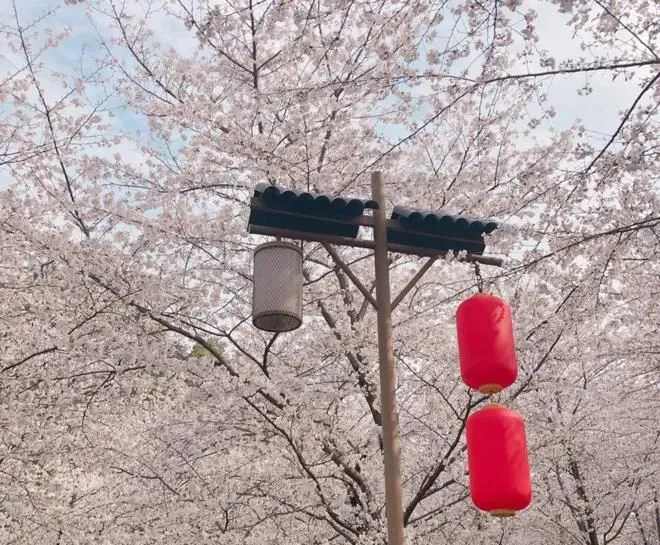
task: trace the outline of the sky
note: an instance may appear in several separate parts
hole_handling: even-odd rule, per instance
[[[614,81],[607,74],[596,74],[589,77],[590,84],[594,90],[592,96],[580,97],[576,91],[586,83],[585,75],[557,78],[546,88],[549,100],[557,112],[552,122],[553,127],[560,130],[581,119],[589,130],[589,134],[596,144],[607,140],[618,124],[620,112],[630,106],[630,84],[620,80]],[[88,58],[92,57],[98,47],[97,32],[104,32],[103,17],[95,16],[93,23],[88,16],[85,4],[65,5],[63,0],[15,0],[19,17],[24,24],[54,9],[54,14],[50,19],[52,27],[63,29],[67,27],[71,29],[71,34],[58,49],[50,52],[43,58],[50,69],[72,74],[80,68],[80,52],[84,49]],[[541,35],[539,46],[547,50],[557,59],[580,55],[577,42],[570,39],[570,31],[565,25],[567,17],[557,12],[557,8],[536,0],[528,0],[528,4],[534,4],[539,14],[537,26]],[[195,40],[183,25],[168,17],[162,17],[159,24],[154,27],[155,37],[165,44],[171,45],[182,51],[192,51],[196,45]],[[116,130],[131,132],[144,128],[139,118],[124,110],[117,110],[114,120]],[[65,92],[58,79],[45,77],[46,95],[54,99]],[[0,20],[11,21],[14,17],[11,0],[0,0]],[[0,187],[6,186],[9,181],[6,173],[0,173]],[[0,70],[7,65],[7,57],[0,50]]]

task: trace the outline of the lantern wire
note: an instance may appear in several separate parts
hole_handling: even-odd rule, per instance
[[[479,293],[483,293],[484,284],[484,280],[482,276],[480,271],[480,267],[478,262],[474,262],[474,268],[477,285],[477,288]]]

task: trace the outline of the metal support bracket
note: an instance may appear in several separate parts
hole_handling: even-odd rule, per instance
[[[376,311],[378,307],[377,301],[366,287],[352,271],[349,266],[345,263],[330,244],[323,242],[322,245],[324,247],[335,263],[349,278],[364,296],[371,304]]]
[[[391,310],[393,311],[405,297],[416,284],[430,268],[436,260],[436,257],[430,257],[420,269],[406,285],[391,303]]]

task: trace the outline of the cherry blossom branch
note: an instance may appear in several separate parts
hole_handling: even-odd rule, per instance
[[[632,104],[625,113],[618,126],[605,145],[589,164],[583,171],[581,177],[584,178],[591,170],[594,166],[603,156],[616,139],[627,122],[630,116],[644,96],[660,78],[660,70],[656,75],[647,82]],[[570,197],[574,192],[573,190],[569,196]]]
[[[111,465],[110,468],[120,473],[123,473],[130,476],[135,478],[139,478],[149,480],[156,480],[161,483],[163,487],[164,487],[176,496],[182,495],[176,490],[168,483],[158,474],[154,472],[153,475],[144,474],[128,470],[119,466]]]
[[[427,473],[422,482],[419,488],[404,510],[404,524],[407,525],[411,520],[412,515],[419,504],[432,493],[433,486],[440,475],[446,468],[449,463],[452,456],[459,444],[466,425],[467,419],[472,409],[485,401],[488,398],[484,396],[472,402],[471,396],[460,421],[460,426],[456,432],[452,442],[436,467]]]
[[[392,79],[402,81],[424,79],[446,79],[470,83],[482,86],[514,80],[532,79],[542,77],[618,70],[632,68],[637,68],[660,65],[660,59],[649,59],[643,60],[608,64],[602,64],[586,66],[576,66],[530,72],[522,72],[502,75],[480,80],[463,76],[459,76],[450,74],[440,74],[427,71],[420,74],[413,74],[397,76],[392,76]]]
[[[48,353],[54,352],[59,349],[56,345],[52,347],[35,352],[19,361],[8,365],[2,368],[0,372],[5,372],[15,368],[29,361],[34,358]]]
[[[206,29],[201,27],[191,11],[185,6],[181,0],[177,0],[180,6],[189,18],[190,23],[194,26],[201,36],[214,50],[231,63],[251,75],[251,70],[230,55],[222,48],[211,40]]]
[[[277,339],[280,333],[274,333],[266,344],[263,354],[261,367],[266,377],[270,379],[270,375],[268,369],[268,357],[271,349],[273,345]]]
[[[470,495],[470,491],[466,488],[463,492],[460,493],[458,497],[448,503],[439,506],[417,516],[409,519],[407,525],[412,525],[418,522],[424,521],[442,511],[447,510],[451,507],[455,505],[459,504],[465,501]]]
[[[611,17],[624,29],[640,44],[652,54],[654,58],[660,60],[656,52],[651,48],[649,44],[643,41],[638,34],[622,21],[622,19],[614,14],[601,0],[594,0],[595,3],[602,8],[604,12],[608,14]]]
[[[66,186],[70,199],[74,207],[70,213],[86,238],[90,238],[90,231],[75,207],[76,201],[72,188],[72,184],[59,147],[56,136],[50,108],[47,103],[41,87],[36,76],[33,65],[31,56],[26,43],[22,25],[19,20],[18,13],[15,0],[13,0],[13,7],[16,26],[25,60],[39,99],[43,107],[52,143]]]
[[[351,533],[342,535],[352,543],[355,543],[355,539],[349,534],[359,535],[357,531],[334,511],[324,493],[318,477],[314,474],[291,435],[285,429],[278,425],[275,421],[248,398],[246,397],[246,401],[287,443],[304,473],[314,484],[316,492],[330,519],[344,530]]]
[[[368,504],[365,506],[374,520],[378,517],[378,512],[375,508],[374,496],[371,490],[367,484],[364,478],[357,468],[351,467],[346,461],[343,456],[335,446],[328,441],[323,441],[323,450],[330,456],[332,461],[342,470],[344,474],[352,480],[364,494]]]
[[[573,478],[576,484],[576,491],[578,496],[583,504],[584,517],[581,521],[581,529],[589,540],[589,545],[599,545],[599,541],[593,512],[590,506],[588,495],[577,463],[569,449],[569,472]]]
[[[360,388],[371,413],[374,422],[378,427],[382,426],[382,416],[376,405],[376,398],[374,393],[376,389],[375,385],[368,380],[364,367],[364,363],[361,356],[348,349],[345,353],[348,360],[357,376],[358,385]],[[337,328],[336,321],[323,302],[319,300],[317,305],[324,319],[338,340],[342,340],[341,334]]]
[[[126,26],[123,23],[121,14],[118,13],[114,2],[110,2],[115,21],[118,26],[127,48],[133,58],[151,79],[170,97],[180,104],[184,102],[156,76],[152,69],[148,66],[143,58],[137,54],[134,45],[136,40],[130,40],[127,34]]]
[[[618,227],[585,236],[579,240],[568,244],[558,249],[543,255],[529,262],[514,268],[502,274],[502,276],[508,275],[520,271],[556,255],[570,250],[576,247],[594,240],[616,234],[623,233],[645,229],[652,229],[660,224],[660,216],[652,216],[620,227]]]

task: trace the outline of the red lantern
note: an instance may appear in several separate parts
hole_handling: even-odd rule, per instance
[[[495,516],[512,516],[529,505],[532,497],[532,491],[524,422],[521,415],[505,407],[498,405],[491,405],[467,417],[466,432],[470,486],[473,503],[480,509],[486,511]]]
[[[471,388],[476,389],[485,394],[496,393],[509,386],[516,380],[517,372],[514,335],[510,308],[504,299],[488,294],[479,294],[469,298],[459,305],[456,314],[456,322],[461,375],[464,382]]]

